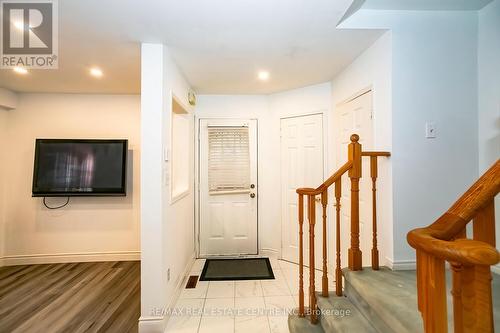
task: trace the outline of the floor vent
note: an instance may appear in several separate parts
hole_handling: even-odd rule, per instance
[[[188,280],[186,285],[186,289],[192,289],[196,288],[197,283],[198,279],[198,276],[190,276]]]

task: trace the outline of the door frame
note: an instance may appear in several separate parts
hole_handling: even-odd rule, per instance
[[[323,182],[328,176],[328,169],[329,129],[329,115],[330,109],[329,109],[293,114],[285,116],[280,116],[279,120],[280,132],[280,140],[279,144],[280,150],[280,173],[282,169],[281,146],[282,148],[281,133],[281,121],[285,119],[296,118],[315,115],[321,115],[322,117],[323,157],[322,155],[323,163]],[[282,209],[283,199],[283,186],[282,179],[280,176],[280,239],[279,258],[283,260],[283,247],[284,245],[283,240],[284,218]],[[330,215],[331,213],[331,205],[332,204],[328,203],[327,208],[327,214]],[[327,230],[327,239],[329,241],[331,232],[329,227]],[[304,223],[308,219],[304,216]],[[303,233],[306,234],[307,230]],[[321,184],[317,184],[318,187]],[[318,219],[316,222],[318,223]]]
[[[246,121],[256,121],[256,163],[257,167],[256,174],[256,189],[257,187],[256,195],[257,199],[256,208],[256,232],[257,252],[256,257],[260,254],[259,220],[259,204],[260,200],[259,191],[260,188],[259,183],[259,122],[257,118],[225,117],[201,117],[195,116],[195,133],[194,137],[195,141],[195,175],[194,179],[195,199],[194,207],[195,213],[194,215],[195,219],[194,231],[195,257],[200,258],[235,257],[231,255],[223,256],[208,256],[200,257],[200,225],[201,221],[200,212],[201,199],[200,184],[200,154],[201,156],[200,133],[201,127],[200,125],[202,120],[223,120]],[[240,255],[246,257],[250,257],[253,255]]]

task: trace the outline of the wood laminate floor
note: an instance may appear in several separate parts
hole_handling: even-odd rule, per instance
[[[119,262],[77,263],[10,266],[0,268],[0,332],[4,333],[17,332],[41,332],[45,333],[66,332],[115,332],[119,333],[136,332],[140,311],[140,261],[135,261]]]

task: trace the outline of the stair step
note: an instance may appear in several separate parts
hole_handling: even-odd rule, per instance
[[[325,332],[345,332],[349,333],[356,332],[361,332],[366,333],[377,332],[375,329],[361,312],[353,304],[348,298],[342,296],[338,296],[334,293],[330,293],[328,298],[318,295],[317,300],[318,306],[321,311],[320,322]]]
[[[317,295],[318,306],[322,312],[318,325],[311,325],[307,318],[289,318],[290,332],[294,333],[365,332],[395,333],[414,332],[423,332],[423,322],[417,306],[416,271],[393,271],[383,266],[377,272],[368,267],[360,271],[351,271],[346,268],[343,272],[345,283],[344,297],[338,297],[332,292],[328,298]],[[493,279],[492,283],[495,327],[500,327],[500,275],[492,274]],[[451,275],[448,269],[446,272],[447,282],[448,331],[453,332],[451,285]],[[350,316],[342,316],[341,310],[350,310]]]
[[[381,267],[379,271],[374,271],[370,268],[365,268],[360,271],[351,271],[347,269],[343,269],[343,273],[345,280],[345,293],[351,302],[362,312],[365,317],[370,319],[370,323],[380,332],[395,332],[399,333],[408,332],[423,332],[422,319],[417,307],[416,271],[393,271],[385,267]]]
[[[319,316],[319,323],[315,325],[311,324],[309,316],[302,318],[295,315],[290,315],[288,319],[289,332],[294,333],[323,333],[328,332],[351,333],[355,332],[364,333],[376,333],[376,330],[362,314],[352,303],[349,299],[343,296],[338,297],[334,292],[329,294],[328,298],[321,296],[318,292],[317,297],[317,304],[322,313]]]
[[[311,324],[309,317],[300,317],[295,314],[291,314],[288,318],[288,325],[290,333],[325,333],[322,326],[318,323],[319,324]]]

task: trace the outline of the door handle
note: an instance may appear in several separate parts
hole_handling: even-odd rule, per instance
[[[255,196],[255,193],[250,193],[250,197],[253,198],[255,198],[256,194]]]

